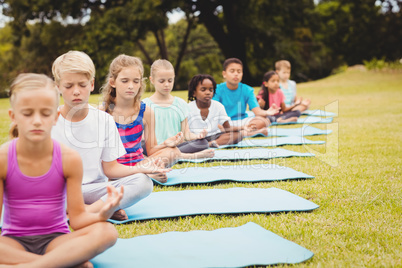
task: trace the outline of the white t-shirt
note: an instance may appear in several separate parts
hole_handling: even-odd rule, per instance
[[[204,122],[201,116],[201,111],[197,106],[195,101],[188,103],[190,111],[188,120],[190,131],[196,134],[200,133],[203,129],[207,129],[208,132],[207,137],[221,132],[218,125],[223,125],[227,121],[231,121],[227,114],[224,107],[220,102],[211,99],[211,104],[209,108],[209,112],[207,117]]]
[[[118,157],[123,156],[126,152],[113,118],[108,114],[89,105],[89,111],[87,117],[78,122],[72,122],[67,120],[60,114],[57,123],[53,128],[51,134],[52,138],[77,151],[81,156],[83,163],[83,184],[95,182],[105,182],[109,179],[103,174],[102,161],[109,162],[116,160]]]

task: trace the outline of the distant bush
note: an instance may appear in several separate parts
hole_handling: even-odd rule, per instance
[[[395,61],[391,62],[386,62],[384,58],[378,59],[374,57],[374,58],[369,61],[363,60],[363,62],[365,66],[368,70],[374,70],[378,71],[381,70],[402,70],[402,59],[400,60]]]

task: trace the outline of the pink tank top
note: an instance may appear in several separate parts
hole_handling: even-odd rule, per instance
[[[63,172],[60,144],[53,140],[53,155],[52,164],[49,170],[44,175],[36,177],[25,176],[20,170],[18,165],[16,151],[16,146],[17,138],[11,141],[8,150],[8,167],[6,179],[4,185],[4,195],[3,199],[4,209],[4,217],[1,235],[25,236],[51,234],[56,232],[69,233],[66,215],[66,184]]]

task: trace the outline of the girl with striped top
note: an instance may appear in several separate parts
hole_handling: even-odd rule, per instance
[[[121,138],[127,153],[118,159],[119,163],[130,166],[134,166],[141,162],[141,165],[145,165],[150,161],[157,161],[163,163],[164,167],[173,165],[180,155],[180,152],[176,146],[182,139],[182,134],[180,133],[161,144],[157,145],[154,129],[153,111],[144,104],[140,99],[146,87],[143,77],[144,70],[142,62],[139,58],[121,54],[115,58],[110,65],[108,77],[106,82],[102,88],[104,103],[101,109],[112,115],[116,123]],[[166,173],[156,173],[149,176],[161,182],[166,182],[167,178]],[[141,142],[144,137],[145,147],[148,158],[145,158]]]

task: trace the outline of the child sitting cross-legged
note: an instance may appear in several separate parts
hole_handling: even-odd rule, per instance
[[[97,213],[90,213],[85,209],[81,187],[83,172],[83,165],[79,154],[73,150],[51,138],[51,129],[56,122],[59,114],[57,110],[59,99],[59,94],[52,80],[48,76],[37,74],[20,74],[14,81],[11,87],[10,96],[11,108],[9,112],[13,126],[11,132],[14,139],[0,147],[0,215],[4,204],[4,220],[0,240],[0,266],[37,267],[93,267],[89,260],[115,244],[118,234],[112,223],[106,222],[118,207],[123,195],[123,186],[119,192],[111,184],[107,188],[107,197]],[[70,226],[74,231],[70,233],[66,213],[66,203]]]
[[[253,131],[249,125],[231,126],[229,122],[230,118],[227,114],[223,105],[219,102],[212,99],[215,93],[216,87],[216,83],[212,76],[205,74],[200,74],[193,77],[189,83],[188,90],[189,107],[190,111],[189,116],[189,127],[192,132],[196,134],[206,129],[208,133],[205,138],[209,143],[210,147],[219,147],[220,145],[233,144],[238,143],[245,136],[250,136],[262,130],[257,130]]]
[[[179,157],[180,153],[176,146],[181,140],[182,134],[177,135],[158,145],[155,137],[154,114],[151,108],[146,106],[140,99],[146,87],[143,76],[144,70],[142,62],[139,58],[122,54],[118,56],[111,62],[106,82],[102,88],[104,103],[100,108],[113,116],[121,138],[128,153],[116,160],[120,163],[129,166],[135,166],[140,163],[145,165],[150,161],[158,159],[164,162],[164,166],[172,166]],[[167,177],[166,173],[155,173],[148,176],[163,183],[167,181]],[[143,137],[147,154],[147,159],[143,153],[142,143]]]
[[[273,105],[280,107],[281,111],[273,115],[268,115],[269,120],[272,122],[284,123],[289,122],[296,122],[301,113],[297,110],[293,111],[285,105],[284,100],[285,98],[283,93],[279,87],[279,78],[278,74],[274,71],[269,71],[264,74],[263,83],[257,97],[258,103],[263,110],[267,110]]]

